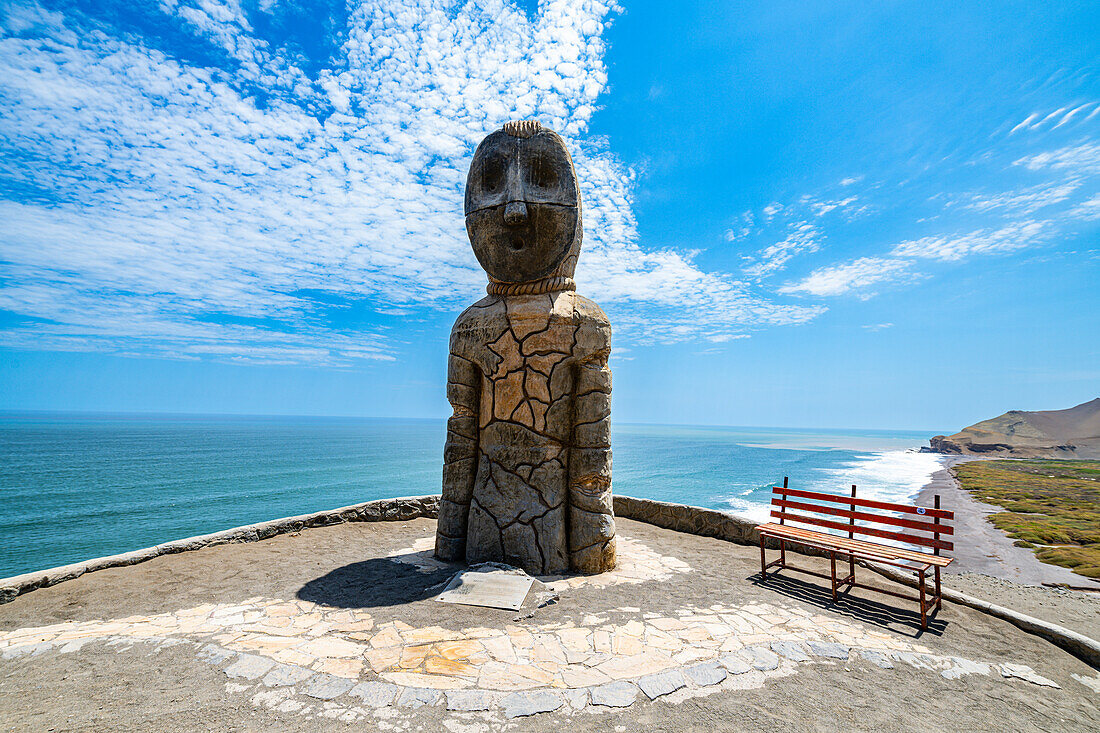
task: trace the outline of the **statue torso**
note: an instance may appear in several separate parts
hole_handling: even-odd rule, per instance
[[[522,566],[542,566],[552,573],[568,569],[565,512],[568,484],[569,449],[574,427],[574,371],[578,363],[593,359],[607,359],[610,330],[605,314],[592,302],[570,290],[538,295],[490,296],[467,309],[457,320],[451,334],[451,353],[476,364],[481,374],[478,441],[478,465],[470,511],[470,538],[481,538],[482,547],[468,546],[467,559],[508,557]],[[531,553],[550,553],[553,557],[526,557]]]

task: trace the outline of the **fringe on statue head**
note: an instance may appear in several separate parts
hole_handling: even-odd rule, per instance
[[[520,120],[507,122],[502,126],[502,131],[514,137],[527,139],[543,131],[541,123],[537,120]]]
[[[560,291],[576,291],[576,284],[573,278],[579,256],[583,236],[581,196],[574,163],[564,139],[554,130],[544,127],[537,119],[507,121],[501,128],[501,132],[517,138],[527,139],[539,134],[548,134],[555,137],[565,151],[577,185],[577,222],[571,245],[564,259],[549,276],[536,281],[520,283],[508,283],[496,280],[492,275],[487,275],[490,281],[487,287],[487,293],[495,295],[536,294]]]

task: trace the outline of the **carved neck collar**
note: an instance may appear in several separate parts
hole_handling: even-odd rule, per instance
[[[521,283],[512,283],[490,282],[487,287],[488,294],[505,296],[510,295],[533,295],[561,291],[576,291],[576,284],[572,278],[561,276],[553,276],[534,281]]]

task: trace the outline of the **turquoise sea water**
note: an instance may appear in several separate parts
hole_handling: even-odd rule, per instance
[[[241,417],[7,415],[0,422],[0,578],[259,521],[343,506],[378,498],[439,493],[445,424],[443,420]],[[925,433],[878,431],[825,431],[637,425],[616,425],[613,434],[615,493],[699,505],[764,518],[770,485],[790,475],[792,485],[837,490],[859,483],[861,494],[899,500],[913,496],[940,465],[937,457],[911,451],[928,440]]]

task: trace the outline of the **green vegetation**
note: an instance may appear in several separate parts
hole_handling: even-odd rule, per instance
[[[1100,579],[1100,461],[1024,460],[995,460],[963,463],[954,469],[963,487],[981,501],[1001,507],[1006,511],[990,515],[990,520],[1023,547],[1034,547],[1037,558],[1044,562],[1070,568],[1077,574]]]

